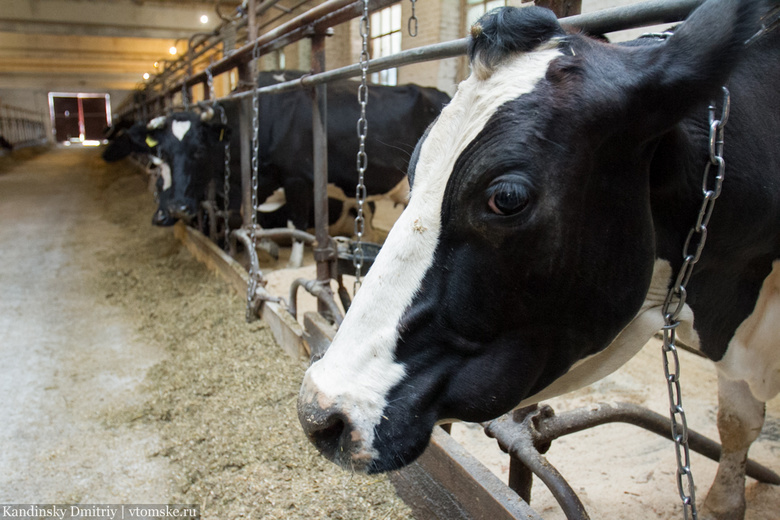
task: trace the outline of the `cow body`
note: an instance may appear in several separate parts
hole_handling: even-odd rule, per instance
[[[607,375],[631,358],[664,324],[661,306],[681,264],[685,241],[701,207],[703,171],[709,160],[707,106],[725,83],[732,92],[732,108],[726,133],[727,180],[709,225],[709,240],[689,283],[678,335],[718,364],[720,406],[718,422],[724,447],[719,470],[704,507],[713,518],[740,518],[744,512],[744,465],[748,447],[762,429],[764,402],[780,392],[779,297],[780,219],[780,122],[778,90],[780,53],[779,33],[769,31],[746,46],[767,6],[761,2],[712,0],[699,9],[666,41],[645,40],[618,46],[563,31],[550,11],[534,8],[500,10],[486,15],[473,31],[470,54],[473,72],[416,148],[410,167],[411,199],[368,274],[329,351],[306,372],[299,401],[299,416],[306,433],[325,455],[346,467],[372,472],[395,469],[413,460],[425,449],[434,423],[447,419],[486,421],[517,407],[573,390]]]
[[[240,113],[253,117],[252,99],[227,99],[218,102],[227,119],[227,128],[215,121],[204,121],[190,113],[174,113],[149,132],[158,154],[171,168],[173,191],[165,197],[170,215],[188,220],[196,216],[199,200],[204,200],[209,182],[215,181],[219,192],[224,184],[224,140],[229,138],[231,158],[231,209],[239,209],[241,189],[240,168],[241,147],[251,143],[242,143],[238,126]],[[280,188],[284,188],[286,204],[273,215],[259,213],[259,225],[277,227],[281,218],[297,229],[304,230],[313,226],[313,146],[311,97],[307,91],[295,91],[261,96],[258,102],[258,138],[259,156],[258,199],[261,203]],[[364,179],[368,196],[389,193],[404,179],[410,155],[417,141],[428,125],[439,113],[449,97],[436,89],[407,85],[397,87],[373,86],[369,89],[368,118],[377,125],[369,130],[365,148],[370,162]],[[356,126],[360,111],[357,99],[358,82],[340,81],[328,85],[328,182],[349,194],[354,194],[358,179],[356,164],[358,145]],[[284,79],[277,73],[263,72],[257,81],[261,87]],[[331,224],[339,218],[341,202],[330,199]],[[174,124],[181,125],[189,121],[189,130],[179,139],[172,133]],[[292,71],[293,77],[304,74]]]

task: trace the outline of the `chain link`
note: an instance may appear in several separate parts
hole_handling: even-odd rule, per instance
[[[368,159],[365,149],[365,144],[367,132],[367,126],[366,110],[368,99],[368,93],[367,76],[369,63],[368,42],[370,30],[370,23],[368,13],[368,0],[363,0],[363,12],[360,25],[360,32],[362,39],[362,48],[360,56],[361,83],[358,89],[358,101],[360,105],[360,116],[357,123],[357,132],[359,140],[359,149],[357,154],[356,163],[358,175],[358,183],[356,189],[357,215],[354,225],[354,233],[356,237],[356,241],[354,249],[353,264],[355,271],[355,280],[353,288],[353,295],[357,293],[362,283],[362,270],[364,262],[364,253],[362,245],[365,228],[364,206],[367,193],[365,185],[365,174],[368,163]]]
[[[226,252],[230,253],[230,228],[229,224],[230,200],[230,184],[231,170],[230,166],[231,160],[230,139],[226,136],[225,132],[228,122],[224,107],[219,106],[220,114],[220,122],[226,128],[222,130],[221,138],[224,142],[224,165],[223,194],[224,212],[223,216],[224,222],[224,238],[225,242],[224,247]]]
[[[251,225],[249,234],[253,251],[256,249],[256,238],[257,222],[258,200],[259,152],[259,95],[257,82],[255,81],[254,91],[252,99],[252,146],[251,169]],[[250,267],[247,297],[246,320],[250,321],[254,319],[254,302],[256,293],[260,279],[260,274],[257,270],[253,262]],[[253,52],[253,60],[259,59],[259,50],[257,44],[256,40]]]
[[[185,111],[189,111],[189,96],[186,84],[187,82],[188,77],[186,77],[184,81],[182,83],[181,96],[182,100],[182,104]]]
[[[412,37],[416,37],[418,33],[418,20],[416,16],[416,0],[411,0],[411,15],[408,21],[407,27],[409,35]]]
[[[216,99],[215,91],[214,86],[213,75],[211,70],[211,66],[206,68],[205,72],[207,76],[207,85],[209,93],[209,99],[214,103]]]
[[[728,119],[730,104],[729,92],[724,86],[721,119],[715,119],[716,103],[712,102],[709,107],[709,159],[704,171],[702,186],[703,199],[696,223],[689,233],[683,248],[683,264],[674,283],[669,289],[662,310],[665,324],[663,328],[663,361],[669,396],[672,439],[675,443],[677,462],[677,486],[683,506],[683,517],[697,519],[694,481],[690,465],[687,421],[683,407],[680,380],[680,365],[676,345],[676,330],[680,323],[679,316],[684,307],[687,295],[686,288],[694,268],[700,257],[707,237],[707,226],[713,210],[715,201],[720,195],[725,173],[725,162],[723,158],[724,128]],[[717,172],[712,177],[713,165]]]

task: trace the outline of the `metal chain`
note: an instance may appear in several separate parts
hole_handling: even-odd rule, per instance
[[[259,98],[257,81],[255,81],[252,103],[253,114],[252,117],[252,147],[251,170],[251,226],[249,233],[252,250],[254,251],[256,247],[256,237],[258,204],[257,200],[258,192],[259,158]],[[251,322],[254,318],[254,300],[259,282],[260,274],[253,263],[250,267],[247,297],[246,319]],[[253,51],[253,60],[259,59],[259,52],[256,39]]]
[[[208,66],[205,71],[207,76],[207,85],[209,93],[209,98],[213,104],[216,100],[214,85],[213,76],[211,69],[211,66]]]
[[[355,280],[353,288],[353,295],[357,293],[362,283],[362,271],[364,260],[364,254],[362,243],[365,229],[364,205],[367,194],[365,184],[365,174],[368,162],[365,146],[367,131],[366,109],[368,100],[367,76],[369,63],[368,42],[370,31],[370,23],[368,13],[368,0],[363,0],[363,12],[360,25],[360,32],[362,39],[362,48],[360,56],[361,83],[358,89],[358,101],[360,105],[360,116],[357,123],[357,132],[359,139],[359,149],[356,162],[358,175],[358,183],[356,188],[357,214],[354,225],[354,231],[357,239],[354,250],[353,263],[355,271]]]
[[[730,105],[729,89],[723,87],[723,105],[720,119],[715,119],[716,103],[712,102],[709,107],[709,160],[705,167],[702,185],[703,200],[695,226],[690,231],[683,247],[683,263],[673,286],[669,288],[662,310],[665,324],[663,328],[663,361],[669,396],[672,439],[675,443],[677,462],[677,482],[679,494],[683,505],[683,517],[697,519],[697,514],[693,476],[691,472],[687,422],[682,403],[680,379],[680,366],[676,345],[676,330],[680,323],[678,319],[686,301],[687,293],[686,289],[695,265],[700,258],[707,236],[707,226],[713,211],[715,201],[720,195],[725,173],[725,162],[723,158],[724,136],[724,128],[728,120]],[[714,178],[710,178],[713,166],[717,168]]]
[[[186,81],[188,78],[187,76],[184,81],[182,83],[182,91],[181,89],[182,104],[183,106],[185,111],[189,110],[189,97],[186,85]]]
[[[412,37],[416,37],[418,33],[418,20],[415,13],[416,7],[416,0],[411,0],[411,5],[412,13],[410,18],[409,18],[407,27],[409,35]]]
[[[224,141],[224,167],[223,192],[224,212],[223,216],[224,222],[224,248],[226,252],[230,253],[230,228],[229,224],[230,198],[230,182],[231,172],[230,165],[231,159],[230,140],[224,133],[227,126],[228,122],[224,107],[219,106],[220,114],[220,122],[226,128],[221,130],[220,139]]]

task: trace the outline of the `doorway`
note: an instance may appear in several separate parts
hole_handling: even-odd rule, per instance
[[[84,144],[98,144],[102,141],[104,128],[111,124],[110,107],[110,94],[89,94],[49,93],[49,104],[55,141],[67,143],[80,142]]]

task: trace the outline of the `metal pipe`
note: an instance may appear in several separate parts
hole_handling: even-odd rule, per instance
[[[330,280],[331,276],[330,267],[336,252],[330,247],[330,239],[328,227],[328,204],[327,187],[328,181],[327,88],[327,84],[319,84],[311,90],[312,100],[313,164],[314,184],[313,188],[315,224],[315,234],[317,241],[315,253],[317,280],[324,283]],[[312,36],[311,68],[314,73],[324,72],[325,68],[325,34],[319,33]],[[318,311],[327,310],[322,300],[318,300]],[[331,292],[328,284],[327,291]]]
[[[666,22],[671,23],[682,20],[696,7],[705,0],[651,0],[642,3],[564,18],[560,20],[561,25],[570,29],[577,29],[594,34],[599,34]],[[460,56],[467,52],[469,37],[410,49],[389,56],[374,59],[369,62],[369,73],[417,63]],[[359,76],[361,72],[359,63],[347,66],[322,73],[309,75],[297,79],[258,89],[259,94],[273,94],[301,88],[312,87],[319,84]],[[242,92],[234,97],[241,97],[247,94]]]
[[[590,34],[602,34],[650,25],[679,22],[684,19],[694,9],[702,4],[705,0],[650,0],[639,3],[620,7],[605,9],[590,13],[578,15],[561,19],[560,23],[564,28],[575,29],[580,29]]]
[[[574,410],[556,415],[545,416],[536,426],[539,433],[539,442],[548,443],[560,437],[596,426],[614,422],[621,422],[637,426],[668,439],[670,430],[670,422],[669,418],[632,403],[602,403],[595,407]],[[715,461],[719,461],[721,453],[721,445],[699,433],[689,429],[688,441],[690,449]],[[746,475],[761,482],[780,485],[780,476],[751,459],[747,460]]]
[[[243,228],[250,228],[252,225],[252,214],[255,210],[252,203],[252,163],[251,158],[253,153],[257,153],[257,151],[251,149],[253,127],[252,129],[252,113],[242,109],[239,114],[240,150],[241,182],[242,190]]]
[[[506,415],[485,425],[485,430],[488,435],[496,439],[503,450],[519,460],[539,478],[548,487],[563,510],[568,520],[588,520],[589,518],[584,506],[568,483],[557,470],[539,451],[534,421],[538,414],[533,411],[523,417],[520,422],[516,422],[512,416]]]
[[[270,229],[257,229],[255,234],[257,238],[282,239],[294,239],[303,242],[308,245],[316,243],[316,237],[306,232],[288,228],[274,228]]]
[[[329,0],[307,11],[244,45],[231,54],[213,63],[211,67],[212,74],[217,75],[228,71],[250,60],[256,47],[261,55],[271,52],[311,35],[312,30],[316,33],[350,20],[362,12],[362,0]],[[400,0],[376,0],[372,3],[371,10],[377,10],[398,2]],[[205,71],[195,74],[183,81],[188,84],[200,83],[206,79]],[[174,89],[182,87],[178,85]]]
[[[248,7],[247,19],[248,31],[248,37],[250,41],[256,40],[258,35],[257,21],[257,17],[256,0],[249,0]]]
[[[334,299],[329,283],[324,283],[318,280],[307,280],[302,278],[298,278],[292,283],[289,296],[288,309],[292,316],[297,319],[297,291],[299,287],[303,287],[308,293],[317,298],[318,306],[323,306],[322,310],[317,311],[321,313],[326,310],[331,315],[339,327],[344,319]]]

